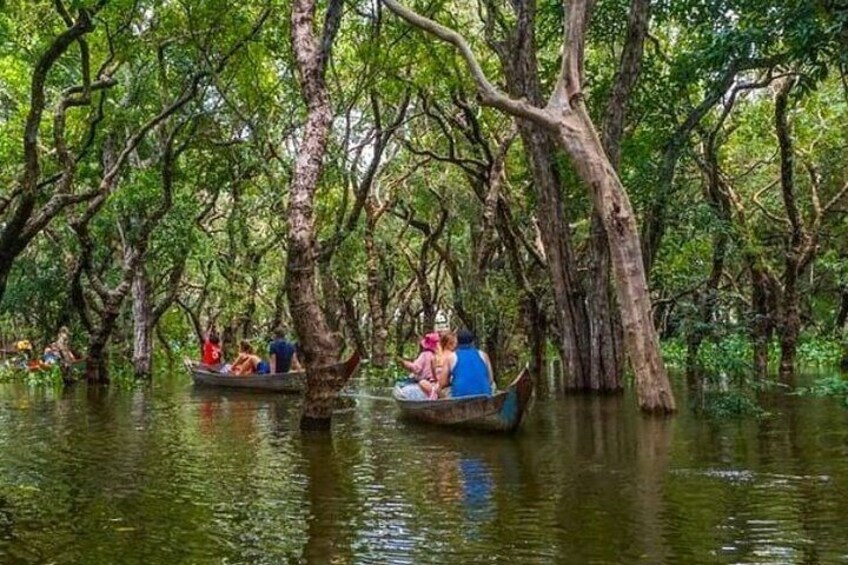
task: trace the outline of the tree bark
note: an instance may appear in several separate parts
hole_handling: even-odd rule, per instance
[[[590,341],[590,369],[589,384],[591,389],[613,392],[622,390],[623,360],[623,337],[620,319],[613,307],[609,245],[602,218],[593,210],[591,224],[590,255],[587,307],[591,326]],[[629,9],[627,32],[611,94],[606,106],[602,132],[602,143],[612,165],[618,171],[620,160],[621,145],[630,97],[640,75],[645,42],[650,20],[650,0],[633,0]]]
[[[841,336],[846,324],[848,320],[848,287],[840,287],[839,295],[840,305],[834,321],[834,331],[837,336]]]
[[[136,270],[131,287],[133,326],[133,353],[132,360],[135,377],[140,378],[149,378],[152,373],[152,337],[153,319],[149,283],[145,269],[143,265]]]
[[[636,221],[628,195],[604,152],[599,139],[584,107],[580,104],[575,110],[575,120],[564,120],[560,139],[571,156],[578,174],[590,189],[596,211],[600,214],[609,242],[618,298],[628,356],[636,378],[638,400],[642,409],[648,412],[672,412],[677,408],[660,353],[658,336],[652,320],[651,307]]]
[[[778,327],[781,350],[779,369],[780,378],[786,380],[794,375],[798,337],[801,324],[799,303],[798,282],[808,250],[807,245],[810,239],[807,233],[796,202],[794,175],[794,152],[791,129],[787,118],[789,94],[795,83],[794,79],[788,79],[778,92],[775,103],[775,128],[777,133],[780,158],[780,183],[784,206],[790,226],[789,244],[785,254],[783,277],[783,291],[780,304],[780,323]]]
[[[377,248],[376,237],[376,225],[380,214],[376,204],[370,196],[365,206],[367,217],[364,238],[364,242],[366,254],[366,286],[371,326],[370,338],[371,350],[371,361],[374,366],[380,368],[385,368],[388,364],[387,344],[389,332],[385,312],[383,306],[383,282],[381,274],[380,253]]]
[[[291,314],[307,370],[307,387],[300,424],[301,430],[326,430],[330,428],[334,397],[343,384],[325,368],[338,362],[341,347],[339,336],[330,330],[318,300],[315,257],[317,251],[314,212],[314,199],[322,168],[332,117],[332,110],[324,79],[325,63],[335,32],[320,44],[314,33],[315,0],[294,0],[291,13],[292,41],[300,88],[307,107],[307,118],[298,148],[290,194],[288,231],[286,292],[289,300]],[[341,2],[331,2],[329,10],[341,8]]]

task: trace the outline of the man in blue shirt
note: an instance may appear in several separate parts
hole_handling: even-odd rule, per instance
[[[475,347],[476,337],[472,331],[464,329],[457,333],[458,348],[453,355],[453,359],[449,360],[451,379],[451,396],[455,398],[464,396],[487,395],[492,395],[492,369],[488,355]]]
[[[285,329],[281,327],[276,330],[274,334],[274,339],[269,346],[270,364],[272,373],[285,373],[294,370],[301,370],[301,366],[297,358],[296,352],[297,348],[295,344],[287,340]]]

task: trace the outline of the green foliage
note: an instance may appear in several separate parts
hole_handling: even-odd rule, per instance
[[[812,386],[795,389],[795,394],[819,397],[832,397],[841,398],[844,405],[848,409],[848,381],[841,375],[836,374],[816,379],[815,383]]]
[[[9,382],[21,382],[31,387],[40,387],[61,388],[63,384],[61,369],[58,365],[53,365],[41,370],[35,371],[29,371],[13,363],[5,363],[0,366],[0,383]]]
[[[745,418],[764,418],[769,415],[758,403],[750,391],[733,390],[729,391],[709,391],[704,394],[702,403],[699,407],[699,411],[708,418],[718,420],[723,420]]]

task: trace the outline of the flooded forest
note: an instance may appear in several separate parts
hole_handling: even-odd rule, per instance
[[[834,563],[848,561],[848,194],[848,3],[838,0],[0,0],[0,563]]]

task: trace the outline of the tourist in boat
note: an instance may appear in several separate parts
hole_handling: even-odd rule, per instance
[[[240,344],[239,355],[229,368],[227,372],[233,375],[242,376],[258,373],[259,365],[262,361],[260,357],[255,354],[252,345],[246,340],[242,340]]]
[[[52,351],[57,352],[60,361],[66,364],[70,364],[77,360],[77,358],[71,349],[70,344],[70,335],[69,330],[66,326],[62,326],[59,331],[56,340],[49,346]]]
[[[217,332],[213,329],[208,332],[203,344],[202,351],[202,363],[211,369],[217,369],[222,363],[222,350],[220,344],[220,338]]]
[[[420,342],[419,354],[413,362],[402,358],[398,359],[398,363],[410,372],[408,379],[400,387],[400,393],[405,398],[412,400],[418,399],[423,400],[437,397],[439,386],[436,376],[436,356],[439,346],[439,335],[433,332],[425,335]]]
[[[286,373],[293,370],[301,370],[302,368],[297,356],[297,346],[286,339],[286,330],[282,327],[278,327],[274,333],[274,339],[269,346],[270,372],[275,373]]]
[[[61,358],[60,352],[54,348],[54,344],[51,343],[44,347],[41,363],[43,366],[47,366],[54,365],[60,362]]]
[[[437,387],[436,396],[449,396],[450,374],[450,367],[453,361],[455,352],[457,347],[457,338],[456,333],[447,330],[440,333],[440,340],[435,359],[435,370]]]
[[[486,353],[475,347],[476,337],[472,330],[464,329],[457,332],[457,351],[447,360],[450,368],[450,377],[451,397],[456,398],[465,396],[482,395],[491,395],[493,390],[492,384],[493,380],[493,374],[490,361]]]
[[[16,341],[15,348],[17,353],[16,357],[18,366],[21,368],[26,368],[30,366],[30,359],[32,355],[32,345],[30,341],[26,339]]]

